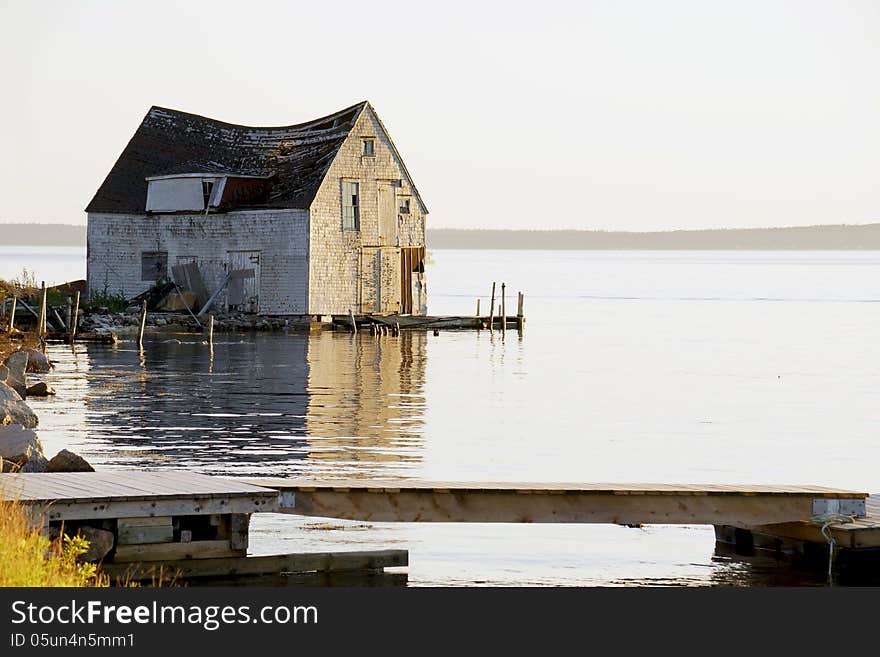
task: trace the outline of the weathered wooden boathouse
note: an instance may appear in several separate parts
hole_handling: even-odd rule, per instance
[[[252,127],[236,125],[161,107],[150,109],[88,206],[88,290],[134,297],[186,265],[208,296],[219,290],[214,306],[266,315],[327,316],[346,313],[426,315],[427,295],[424,265],[427,209],[397,148],[369,101],[364,101],[324,117],[286,127]]]

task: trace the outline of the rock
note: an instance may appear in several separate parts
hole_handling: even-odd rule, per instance
[[[27,392],[26,373],[26,369],[28,361],[28,354],[24,351],[17,351],[7,357],[3,363],[8,371],[5,383],[19,394],[23,400],[26,396]]]
[[[157,326],[164,326],[167,324],[167,320],[163,318],[159,317],[155,318],[154,323]]]
[[[26,428],[19,424],[0,425],[0,458],[3,464],[3,471],[17,470],[23,467],[32,459],[39,462],[39,458],[45,460],[42,445],[38,436],[32,429]]]
[[[0,426],[18,424],[27,429],[34,429],[38,424],[38,419],[36,415],[17,392],[4,383],[0,383]]]
[[[63,449],[51,459],[47,462],[47,472],[94,472],[94,468],[84,459],[78,455],[65,449]]]
[[[54,367],[45,354],[36,349],[27,349],[22,351],[27,354],[26,372],[37,373],[47,373]]]
[[[45,382],[37,382],[27,388],[27,396],[48,396],[57,394],[54,388]]]
[[[81,556],[81,560],[89,562],[96,562],[101,560],[110,552],[114,545],[114,536],[112,531],[88,526],[80,526],[77,533],[87,540],[89,543],[88,551]]]
[[[38,473],[47,472],[48,466],[48,461],[44,454],[35,454],[20,468],[20,472],[25,473]]]

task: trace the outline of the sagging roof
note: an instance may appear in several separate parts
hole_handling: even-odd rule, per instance
[[[253,127],[231,124],[184,112],[155,106],[151,108],[88,206],[85,212],[138,214],[145,212],[148,178],[153,177],[189,173],[266,177],[272,176],[272,185],[267,198],[253,207],[270,208],[308,208],[338,150],[368,103],[364,101],[333,114],[301,124],[281,127]]]

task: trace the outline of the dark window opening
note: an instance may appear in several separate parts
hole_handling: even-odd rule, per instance
[[[167,277],[168,256],[167,252],[142,252],[141,256],[142,274],[142,281],[155,281]]]
[[[359,230],[359,183],[353,182],[343,181],[343,230]]]
[[[410,215],[410,198],[403,197],[398,199],[398,213],[402,215]]]
[[[214,184],[214,181],[202,181],[202,186],[204,202],[204,208],[207,209],[208,208]]]
[[[368,157],[373,157],[375,154],[375,139],[363,139],[363,156]]]

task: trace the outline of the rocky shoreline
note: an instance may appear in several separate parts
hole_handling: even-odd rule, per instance
[[[45,397],[56,393],[47,380],[29,381],[31,374],[44,375],[50,374],[54,366],[44,353],[35,348],[22,348],[8,355],[0,366],[0,472],[91,472],[95,469],[81,457],[65,449],[48,459],[36,430],[39,423],[37,415],[26,401],[27,397]]]
[[[214,331],[234,333],[243,332],[273,332],[277,331],[302,330],[308,331],[311,325],[310,318],[271,317],[240,313],[214,314]],[[118,335],[128,335],[137,334],[140,323],[140,312],[111,312],[99,309],[99,311],[83,315],[79,322],[79,329],[83,332],[101,333],[108,332]],[[147,312],[146,331],[179,332],[201,332],[207,323],[207,316],[200,317],[201,328],[193,316],[186,313],[168,312]]]

